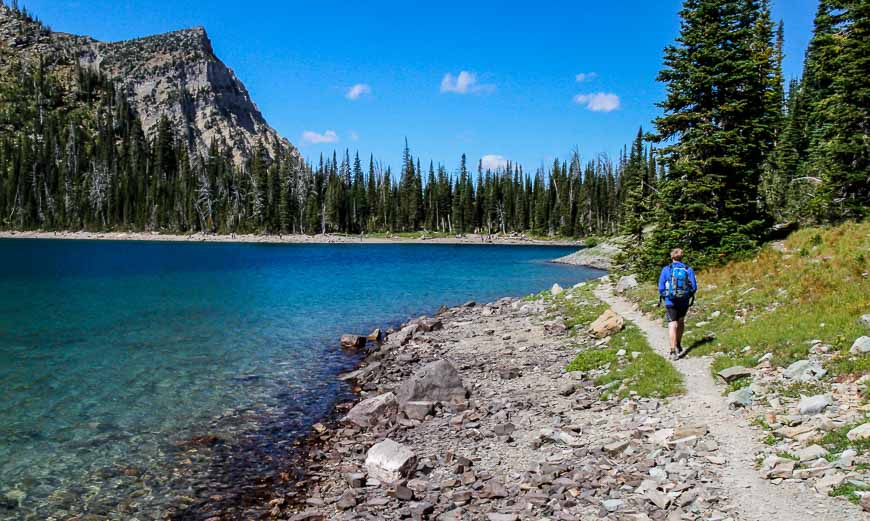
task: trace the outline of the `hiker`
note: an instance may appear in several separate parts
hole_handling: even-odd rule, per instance
[[[694,303],[694,296],[697,290],[697,284],[693,269],[682,262],[684,251],[680,248],[676,248],[671,251],[671,263],[662,269],[659,279],[658,288],[660,295],[660,302],[664,299],[669,325],[670,349],[670,356],[675,359],[685,354],[681,342],[685,326],[684,321],[688,308]]]

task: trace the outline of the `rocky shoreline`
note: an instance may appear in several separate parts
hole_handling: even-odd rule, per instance
[[[448,237],[440,236],[423,236],[416,238],[410,238],[399,236],[377,236],[334,234],[318,234],[314,235],[294,234],[275,235],[267,234],[172,234],[152,232],[97,232],[75,231],[54,232],[38,231],[0,231],[0,238],[36,239],[95,240],[128,241],[186,242],[286,244],[449,244],[562,246],[582,246],[582,240],[542,240],[530,238],[524,235],[507,236],[479,234],[467,234]]]
[[[723,436],[719,423],[745,423],[741,411],[722,407],[709,416],[693,409],[717,407],[703,403],[687,404],[684,395],[668,399],[645,398],[634,395],[619,399],[611,386],[594,385],[599,372],[566,372],[565,367],[579,351],[609,342],[589,333],[585,324],[571,329],[552,299],[539,297],[522,299],[505,298],[485,305],[466,304],[408,322],[387,335],[385,343],[371,347],[360,369],[341,376],[360,394],[358,400],[338,405],[333,422],[316,424],[307,444],[301,447],[303,461],[296,492],[268,503],[272,518],[291,521],[405,519],[509,521],[547,519],[567,521],[593,519],[628,521],[731,521],[760,519],[759,514],[792,501],[791,512],[811,505],[794,519],[866,520],[860,509],[842,500],[783,483],[783,496],[761,502],[743,495],[764,475],[750,463],[755,454],[737,458],[733,441]],[[568,291],[568,298],[584,299],[589,293]],[[796,499],[795,493],[813,495]],[[742,471],[731,476],[738,464]]]
[[[622,399],[602,397],[602,389],[592,384],[593,374],[567,373],[565,367],[581,345],[599,341],[588,335],[568,336],[564,323],[544,300],[502,299],[491,304],[444,309],[434,318],[422,317],[391,333],[384,344],[371,351],[360,369],[344,376],[361,394],[361,401],[338,406],[348,414],[335,425],[316,425],[307,453],[298,495],[272,500],[272,516],[295,521],[325,519],[484,519],[494,521],[526,519],[624,519],[629,520],[734,519],[732,499],[721,489],[716,441],[706,437],[707,427],[683,422],[669,401],[643,398]]]

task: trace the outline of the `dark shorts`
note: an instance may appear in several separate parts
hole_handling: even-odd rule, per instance
[[[666,306],[666,310],[668,321],[671,322],[677,321],[685,317],[687,313],[689,305],[682,305],[680,306]]]

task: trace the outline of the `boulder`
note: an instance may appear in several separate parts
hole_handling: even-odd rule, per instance
[[[865,354],[870,352],[870,336],[861,336],[855,340],[853,344],[850,349],[850,354]]]
[[[380,328],[376,328],[368,335],[367,340],[373,342],[377,343],[379,345],[383,344],[384,338],[384,334]]]
[[[828,451],[824,448],[818,445],[812,445],[793,452],[793,454],[801,463],[809,461],[813,461],[828,455]]]
[[[551,294],[553,297],[557,296],[563,292],[564,291],[562,287],[557,283],[554,283],[552,287],[551,288]]]
[[[343,334],[340,339],[341,346],[344,348],[361,348],[365,347],[367,340],[365,336],[350,334]]]
[[[401,384],[396,392],[399,404],[404,407],[406,403],[416,401],[445,402],[450,403],[466,400],[468,392],[465,388],[461,377],[456,368],[448,360],[438,360],[423,367],[412,376]]]
[[[752,405],[754,394],[750,387],[745,387],[728,394],[727,401],[728,406],[736,407],[747,407]]]
[[[747,376],[751,376],[752,373],[749,369],[742,366],[734,366],[723,370],[716,374],[724,381],[729,382]]]
[[[383,418],[388,418],[396,414],[398,410],[398,403],[393,392],[389,392],[384,394],[363,400],[354,406],[346,415],[345,420],[349,421],[361,427],[369,427],[375,425]]]
[[[823,369],[818,362],[812,362],[808,360],[800,360],[793,363],[786,368],[783,373],[783,377],[789,379],[793,379],[801,381],[813,381],[817,380],[826,374],[827,371]]]
[[[864,440],[870,438],[870,422],[861,425],[850,430],[847,434],[847,438],[851,441],[855,441]]]
[[[602,338],[609,336],[621,330],[624,326],[624,319],[611,309],[609,309],[601,314],[590,326],[590,331],[595,337]]]
[[[819,492],[824,495],[828,495],[832,489],[841,485],[846,480],[846,475],[841,472],[833,472],[817,480],[813,487]]]
[[[567,333],[567,327],[562,320],[553,320],[555,321],[548,322],[544,324],[544,330],[547,334],[554,335],[562,335]]]
[[[629,289],[632,289],[638,286],[638,282],[635,275],[631,274],[632,275],[622,276],[617,283],[615,291],[620,294]]]
[[[810,397],[802,396],[798,406],[801,415],[814,415],[820,413],[832,403],[829,397],[825,395],[816,395]]]
[[[383,483],[391,484],[397,482],[410,473],[416,467],[416,456],[410,449],[388,438],[370,447],[368,451],[365,463],[369,476]]]
[[[422,331],[427,332],[443,329],[443,323],[441,319],[435,318],[425,318],[420,320],[418,324],[418,328]]]
[[[402,409],[403,411],[409,419],[422,420],[434,411],[435,402],[429,401],[410,401],[405,403]]]
[[[405,327],[390,337],[391,339],[394,337],[396,338],[398,345],[403,346],[407,344],[411,340],[418,329],[417,324],[413,324]]]

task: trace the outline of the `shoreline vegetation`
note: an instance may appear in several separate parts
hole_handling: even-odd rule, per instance
[[[334,234],[318,234],[314,235],[296,234],[208,234],[199,233],[185,234],[149,232],[32,231],[0,231],[0,239],[38,239],[144,241],[189,242],[244,243],[301,244],[449,244],[529,245],[542,246],[571,246],[584,247],[588,242],[584,239],[549,238],[523,234],[508,235],[494,234],[475,234],[471,233],[459,235],[420,232],[410,233]],[[582,265],[576,262],[564,262],[568,264]]]

